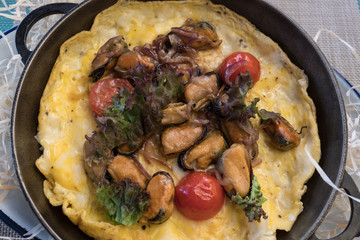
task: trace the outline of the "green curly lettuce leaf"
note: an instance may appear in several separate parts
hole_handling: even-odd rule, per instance
[[[260,218],[262,217],[265,219],[268,217],[262,208],[262,205],[267,199],[262,195],[261,188],[257,180],[256,176],[254,176],[252,181],[252,185],[250,193],[251,194],[243,198],[238,194],[234,195],[231,200],[236,204],[241,206],[245,213],[248,218],[249,222],[256,221],[260,222]]]
[[[107,139],[110,144],[114,147],[122,145],[126,143],[128,144],[130,149],[136,148],[139,144],[140,138],[144,135],[144,131],[142,126],[141,117],[142,107],[140,103],[134,106],[130,109],[126,107],[126,101],[131,95],[127,90],[123,88],[120,92],[112,97],[113,104],[109,105],[103,113],[103,117],[98,117],[97,120],[99,125],[107,134]]]
[[[128,226],[134,225],[137,222],[149,205],[150,197],[149,193],[141,188],[139,184],[132,181],[131,179],[126,178],[119,181],[121,182],[112,183],[109,185],[104,186],[99,186],[97,190],[97,199],[101,206],[105,207],[107,209],[107,213],[108,219],[118,224],[122,224]]]

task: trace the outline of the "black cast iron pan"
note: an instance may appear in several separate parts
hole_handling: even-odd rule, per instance
[[[68,4],[53,4],[45,6],[34,11],[20,24],[16,38],[17,47],[26,65],[17,88],[12,111],[11,126],[11,139],[12,153],[21,187],[30,205],[44,226],[55,239],[90,239],[79,230],[62,212],[61,208],[51,206],[43,193],[43,185],[44,177],[36,168],[34,162],[41,154],[40,147],[34,137],[37,133],[37,119],[40,100],[52,68],[59,53],[59,49],[63,42],[80,31],[90,29],[96,15],[116,2],[116,0],[94,0],[84,2],[80,5]],[[319,164],[336,185],[344,188],[357,198],[360,194],[350,176],[344,173],[344,168],[347,145],[347,132],[345,111],[338,86],[330,66],[316,45],[311,39],[299,26],[276,9],[261,0],[214,0],[213,2],[222,4],[248,19],[261,31],[277,42],[295,64],[305,71],[309,78],[309,84],[308,93],[315,103],[321,144],[322,156]],[[304,211],[300,214],[290,232],[280,231],[277,234],[278,239],[317,239],[314,232],[325,216],[335,197],[335,191],[324,182],[316,172],[307,184],[308,189],[302,200],[304,204]],[[29,52],[25,46],[25,38],[30,27],[39,19],[50,14],[68,12],[47,34],[33,52]],[[351,220],[346,230],[335,239],[352,239],[359,230],[360,214],[360,204],[350,201],[352,208]]]

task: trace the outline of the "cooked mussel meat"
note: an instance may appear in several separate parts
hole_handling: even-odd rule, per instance
[[[258,138],[258,131],[252,126],[250,122],[247,123],[249,124],[243,124],[238,120],[231,120],[229,121],[224,121],[222,122],[223,126],[223,130],[228,138],[231,144],[233,143],[237,143],[244,144],[246,147],[251,157],[252,158],[256,157],[258,153],[258,146],[257,142]]]
[[[194,125],[189,123],[185,123],[178,126],[174,126],[166,129],[163,133],[161,138],[161,142],[164,150],[164,154],[169,155],[167,154],[179,153],[186,150],[198,142],[203,136],[205,132],[205,126]]]
[[[170,103],[166,108],[162,110],[162,117],[161,124],[165,125],[172,124],[178,124],[182,123],[186,121],[186,116],[187,104],[183,103]]]
[[[141,153],[144,157],[145,161],[148,161],[146,162],[151,163],[153,161],[157,161],[162,163],[166,165],[166,156],[163,154],[160,141],[160,135],[158,134],[153,134],[147,139],[142,150],[141,149]]]
[[[272,145],[279,150],[286,151],[292,149],[300,144],[300,136],[289,122],[278,113],[271,112],[261,109],[260,114],[262,119],[261,124],[264,130],[271,139]]]
[[[125,156],[120,155],[116,156],[115,156],[111,163],[109,164],[108,169],[107,169],[109,173],[114,180],[119,181],[125,178],[129,178],[130,179],[134,182],[139,184],[141,188],[145,189],[146,185],[146,181],[148,180],[141,172],[134,162],[129,158]]]
[[[243,143],[245,139],[249,138],[249,134],[243,130],[243,129],[238,126],[238,122],[237,120],[233,120],[231,121],[224,121],[224,125],[231,141],[233,143]]]
[[[248,193],[250,188],[252,171],[250,155],[243,144],[234,144],[223,153],[217,162],[216,168],[221,175],[224,186],[226,192],[229,197],[238,194],[242,197],[245,197]]]
[[[186,86],[184,94],[186,99],[187,103],[191,103],[195,104],[195,105],[194,109],[198,109],[205,106],[208,103],[215,97],[218,92],[218,78],[216,74],[206,74],[204,75],[198,76],[191,78],[190,83]]]
[[[123,54],[118,58],[115,68],[115,70],[120,71],[125,71],[131,68],[135,68],[136,66],[140,65],[146,70],[152,70],[154,67],[153,59],[147,56],[142,55],[138,52],[132,51],[130,51]]]
[[[227,145],[225,140],[222,135],[220,131],[216,130],[208,132],[204,139],[198,144],[192,148],[185,152],[179,155],[178,162],[180,167],[187,170],[200,169],[207,169],[211,163],[215,161],[225,150]]]
[[[169,219],[172,214],[174,208],[174,204],[175,190],[174,182],[170,174],[164,171],[160,171],[155,173],[147,184],[146,191],[148,191],[150,195],[150,200],[148,209],[144,212],[139,222],[148,222],[158,224],[162,223]]]
[[[91,72],[90,77],[92,77],[96,80],[100,79],[104,74],[106,70],[108,70],[112,69],[115,65],[117,61],[117,58],[124,53],[129,51],[128,46],[123,37],[124,36],[117,36],[108,40],[98,51],[96,55],[96,56],[92,62],[92,67],[93,71]]]
[[[175,27],[171,28],[171,32],[175,34],[182,40],[183,44],[194,48],[198,50],[205,50],[218,47],[222,42],[217,35],[216,30],[214,26],[207,22],[196,22],[191,19],[187,19],[184,25],[180,27]]]

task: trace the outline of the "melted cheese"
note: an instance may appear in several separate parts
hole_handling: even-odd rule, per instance
[[[306,146],[316,159],[320,159],[320,143],[317,130],[314,104],[306,93],[307,77],[300,69],[293,65],[277,44],[256,29],[251,23],[222,6],[203,1],[173,2],[120,2],[98,14],[90,31],[81,32],[64,43],[53,69],[40,104],[39,124],[37,137],[44,150],[43,154],[36,162],[36,166],[47,179],[44,183],[44,192],[52,205],[62,207],[64,212],[72,222],[90,236],[99,239],[274,239],[277,229],[289,230],[302,210],[301,197],[306,190],[305,183],[315,171],[303,150]],[[88,77],[91,70],[91,62],[100,46],[113,36],[122,35],[131,46],[137,46],[153,40],[158,34],[167,34],[172,26],[181,26],[187,18],[211,22],[216,27],[219,38],[223,41],[219,48],[200,52],[198,62],[200,66],[210,71],[215,70],[226,56],[235,51],[248,51],[260,60],[261,68],[261,79],[246,97],[250,100],[256,97],[260,98],[259,107],[272,111],[279,112],[298,130],[303,126],[308,126],[301,136],[301,142],[298,147],[286,152],[277,151],[268,144],[269,138],[261,131],[259,142],[259,153],[262,163],[253,169],[267,200],[262,206],[270,218],[259,223],[249,223],[240,207],[234,205],[227,199],[222,209],[213,219],[197,222],[186,219],[175,209],[169,220],[159,225],[147,225],[144,231],[139,223],[129,227],[113,224],[107,220],[104,212],[99,206],[95,198],[95,189],[85,173],[83,165],[85,135],[90,135],[96,127],[88,100],[91,81]],[[160,164],[148,164],[140,158],[146,169],[152,174],[160,170],[170,171]],[[185,173],[175,167],[170,172],[176,184]],[[258,120],[254,120],[254,125],[259,125]]]

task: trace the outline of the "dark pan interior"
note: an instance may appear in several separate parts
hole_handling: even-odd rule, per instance
[[[11,137],[13,152],[18,175],[24,192],[31,206],[48,231],[57,239],[90,239],[84,234],[63,215],[61,208],[51,206],[43,193],[43,184],[44,178],[34,165],[35,160],[42,154],[34,137],[37,133],[37,119],[40,99],[61,45],[64,41],[82,30],[88,30],[92,24],[93,20],[97,13],[115,3],[116,0],[107,1],[93,0],[84,3],[61,21],[45,38],[36,50],[34,56],[28,63],[23,73],[21,83],[18,88],[13,109]],[[335,79],[328,64],[318,49],[307,35],[294,23],[272,7],[260,0],[216,0],[213,2],[222,4],[250,20],[254,25],[280,45],[294,63],[305,70],[310,82],[308,91],[316,106],[322,154],[320,165],[332,180],[338,185],[342,177],[343,171],[344,158],[346,151],[346,128],[343,105]],[[278,239],[299,239],[308,238],[313,232],[330,205],[334,196],[334,191],[315,173],[308,183],[308,192],[303,196],[304,211],[298,218],[290,232],[278,231]]]

